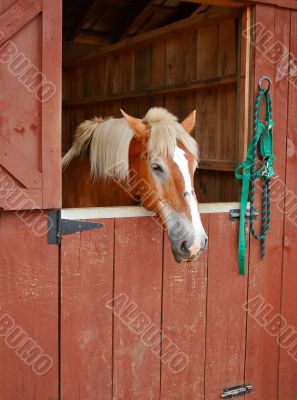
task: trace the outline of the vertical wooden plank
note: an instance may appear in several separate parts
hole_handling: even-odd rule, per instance
[[[219,111],[218,120],[218,128],[216,134],[216,153],[215,158],[217,161],[222,160],[236,163],[236,152],[238,145],[238,139],[236,134],[236,124],[237,102],[237,92],[236,85],[230,85],[218,89],[217,91],[218,107]]]
[[[207,250],[196,262],[179,264],[175,263],[169,241],[166,236],[164,251],[164,268],[162,322],[163,340],[161,371],[161,399],[167,400],[174,399],[186,400],[191,399],[204,400],[204,374],[205,352],[206,306],[207,276]],[[174,357],[174,353],[183,354],[179,367],[174,369]],[[203,228],[208,232],[209,215],[202,215]],[[170,339],[176,349],[170,352]]]
[[[18,214],[11,212],[0,212],[0,348],[1,370],[0,378],[1,392],[1,398],[17,400],[32,399],[58,399],[58,393],[58,296],[58,246],[47,245],[47,214],[40,211],[27,211]],[[40,370],[41,374],[37,374],[38,370],[38,360],[42,355],[46,355],[49,369]]]
[[[105,57],[104,72],[104,93],[105,95],[109,95],[113,94],[113,83],[114,63],[114,59],[113,55],[108,55]]]
[[[43,0],[42,3],[42,71],[46,78],[48,85],[52,85],[54,89],[53,96],[44,96],[42,104],[42,161],[43,183],[43,209],[58,208],[62,207],[62,187],[61,164],[61,109],[62,105],[61,98],[62,85],[61,81],[62,67],[62,0],[47,1]],[[46,89],[46,83],[43,88]]]
[[[205,79],[217,76],[218,72],[218,25],[211,25],[198,29],[197,38],[197,65],[196,80]]]
[[[126,92],[132,91],[134,88],[134,81],[135,73],[134,75],[135,61],[135,53],[134,49],[132,49],[128,51],[126,57],[126,67],[125,71],[126,71],[124,79],[125,80],[125,84]]]
[[[208,160],[213,160],[217,159],[217,139],[219,122],[218,119],[219,112],[218,105],[218,89],[214,89],[197,91],[196,103],[197,115],[196,130],[195,135],[200,147],[201,159]]]
[[[68,108],[64,107],[63,109],[62,107],[62,153],[63,155],[67,151],[71,144],[71,136],[70,127],[69,114],[70,112]],[[63,71],[62,74],[62,100],[64,101],[69,100],[69,94],[70,88],[69,75],[67,70],[67,72]]]
[[[114,219],[104,220],[104,227],[100,229],[67,236],[63,237],[61,249],[61,399],[82,399],[94,400],[99,398],[103,400],[111,399],[112,387],[112,312],[105,304],[112,298],[113,286]]]
[[[105,61],[103,57],[101,60],[97,61],[95,65],[93,66],[94,68],[93,78],[91,83],[93,88],[93,95],[104,95],[104,90],[105,82],[104,77],[105,79]]]
[[[280,201],[272,201],[271,208],[271,228],[267,239],[265,260],[261,261],[259,242],[251,237],[249,273],[249,299],[261,296],[272,309],[272,314],[276,315],[280,312],[282,269],[283,221],[284,217],[284,187],[282,187],[279,194]],[[246,380],[254,385],[254,392],[248,397],[252,399],[270,400],[278,398],[278,374],[279,350],[276,338],[267,331],[251,314],[248,319],[247,342]],[[280,182],[285,182],[286,133],[288,82],[286,78],[277,79],[279,68],[278,63],[272,63],[270,58],[272,54],[266,51],[263,39],[257,43],[255,58],[255,73],[254,92],[257,92],[258,79],[264,74],[272,77],[273,83],[271,95],[272,95],[275,125],[274,134],[274,150],[276,158],[275,167],[276,173],[279,177]],[[287,48],[289,48],[289,36],[290,16],[288,10],[262,5],[257,5],[255,11],[255,21],[258,25],[263,27],[266,34],[272,35],[269,44],[279,41]],[[261,33],[256,31],[256,41]],[[275,189],[272,189],[272,197],[275,196]],[[256,194],[261,197],[260,191]]]
[[[116,118],[122,118],[122,114],[120,110],[121,108],[122,110],[122,101],[120,100],[114,100],[113,103],[113,116]]]
[[[135,51],[135,65],[133,70],[134,72],[134,89],[141,89],[148,88],[150,84],[151,54],[151,49],[150,45],[146,45],[146,46],[142,48]]]
[[[67,70],[68,77],[69,81],[69,99],[73,100],[79,97],[77,91],[79,78],[78,75],[78,68],[74,68],[76,69]],[[71,83],[76,82],[76,85],[75,85]]]
[[[163,234],[162,230],[152,218],[126,218],[124,219],[116,219],[115,232],[115,270],[114,297],[121,296],[127,299],[127,303],[115,309],[119,311],[114,314],[114,346],[113,399],[157,399],[160,391],[160,362],[159,358],[160,348],[161,299],[162,271],[162,242]],[[146,335],[142,336],[142,332],[147,324],[152,327],[151,332],[156,328],[156,344],[149,342]],[[147,323],[132,322],[141,312]],[[139,329],[138,334],[133,328]]]
[[[150,96],[150,106],[153,107],[164,107],[164,95],[154,95]]]
[[[218,71],[220,76],[236,74],[237,70],[237,35],[236,28],[238,23],[238,19],[228,19],[223,21],[219,24],[218,43]]]
[[[195,186],[195,190],[200,203],[214,202],[218,201],[216,186],[216,180],[217,172],[215,172],[208,170],[204,170],[200,168],[199,167],[199,171],[195,173],[195,180],[194,182]]]
[[[181,51],[180,56],[182,60],[183,64],[182,74],[184,78],[183,78],[185,82],[190,82],[196,80],[197,47],[197,31],[194,31],[185,31],[182,38],[181,45]]]
[[[178,94],[167,94],[165,97],[165,107],[172,113],[177,116],[179,121],[181,121],[186,117],[188,116],[190,112],[196,109],[196,92],[194,91],[191,91],[187,92],[182,92]],[[180,99],[181,95],[183,99],[182,103]],[[192,133],[194,137],[194,129]]]
[[[182,43],[181,39],[182,39],[181,35],[175,34],[167,38],[166,43],[166,86],[175,85],[173,84],[178,84],[184,81],[183,68],[183,60],[181,56],[182,48]]]
[[[296,57],[291,65],[289,77],[288,110],[287,147],[286,174],[286,184],[287,196],[285,202],[284,245],[282,299],[282,305],[281,314],[284,319],[282,325],[282,331],[280,335],[280,353],[279,378],[278,382],[279,388],[279,400],[283,400],[297,398],[297,385],[296,342],[297,317],[296,314],[297,294],[297,282],[296,267],[297,249],[295,243],[297,230],[296,227],[296,199],[297,177],[296,171],[297,161],[296,157],[297,135],[296,117],[297,113],[297,103],[296,76],[293,69],[296,68]],[[292,10],[291,15],[290,48],[290,52],[295,58],[297,54],[297,12]]]
[[[87,66],[84,66],[83,85],[83,90],[82,97],[84,98],[90,96],[92,96],[92,90],[93,86],[92,83],[94,80],[94,75],[93,77],[94,70],[94,66],[89,64],[85,65]]]
[[[238,221],[231,221],[228,213],[210,214],[209,233],[208,279],[207,302],[206,356],[205,367],[205,400],[218,399],[224,388],[233,386],[244,382],[244,371],[246,339],[245,335],[246,327],[246,316],[242,306],[247,300],[247,277],[240,276],[238,272],[237,255]]]
[[[98,116],[97,111],[97,105],[95,104],[91,104],[86,107],[83,108],[84,114],[84,120],[86,119],[90,119],[94,117]]]
[[[125,91],[125,83],[124,76],[125,70],[124,72],[125,62],[125,58],[126,54],[125,53],[121,53],[119,54],[115,54],[114,59],[113,81],[113,93],[115,94],[119,94]]]
[[[165,73],[166,51],[166,44],[165,40],[159,40],[151,44],[151,75],[150,88],[162,87],[166,86],[165,85]]]
[[[104,115],[105,119],[107,117],[112,117],[113,115],[113,102],[111,101],[109,101],[104,103]]]
[[[139,115],[139,118],[143,118],[149,109],[150,107],[150,97],[146,96],[138,99],[137,106],[137,115]]]
[[[252,8],[248,5],[243,11],[241,21],[241,31],[240,54],[239,66],[240,70],[240,76],[238,80],[238,88],[239,98],[237,98],[239,114],[237,117],[238,129],[237,163],[243,162],[244,159],[247,152],[249,138],[252,136],[249,127],[251,119],[252,120],[251,116],[252,96],[251,94],[252,90],[251,85],[252,65],[251,61],[252,47],[251,42]]]
[[[69,126],[70,134],[69,134],[71,145],[73,141],[76,128],[83,120],[83,108],[78,107],[74,107],[69,109]]]
[[[101,102],[96,104],[97,108],[96,106],[97,111],[96,115],[99,117],[104,117],[104,104]]]
[[[133,83],[134,77],[134,52],[128,49],[124,52],[120,52],[119,54],[115,54],[114,59],[113,82],[113,94],[119,94],[126,93],[133,90],[134,82]]]
[[[178,116],[177,115],[179,114],[180,106],[179,102],[180,102],[179,96],[178,96],[175,94],[166,94],[165,97],[165,106],[168,111],[174,115]]]
[[[62,112],[62,154],[65,154],[66,152],[70,147],[72,143],[72,139],[71,135],[69,119],[69,110],[67,109],[63,109]]]
[[[122,106],[124,111],[133,116],[139,118],[144,116],[142,116],[138,115],[138,103],[137,105],[134,99],[127,98],[122,101]]]

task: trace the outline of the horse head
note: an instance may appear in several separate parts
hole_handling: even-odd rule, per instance
[[[208,239],[202,224],[198,207],[198,203],[194,188],[194,173],[198,165],[198,150],[197,143],[190,134],[195,125],[195,111],[191,112],[183,122],[179,123],[175,117],[163,108],[151,108],[142,121],[121,111],[133,132],[133,138],[131,145],[130,154],[138,158],[137,163],[133,162],[137,167],[137,193],[143,206],[154,213],[163,226],[167,230],[175,260],[178,262],[195,260],[206,247]]]

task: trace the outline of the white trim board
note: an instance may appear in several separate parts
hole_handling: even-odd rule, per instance
[[[61,210],[61,217],[65,219],[81,220],[86,219],[97,219],[116,218],[139,217],[143,217],[152,216],[153,214],[149,212],[142,207],[138,206],[124,206],[120,207],[111,207],[77,208],[70,208]],[[216,213],[228,213],[232,209],[239,209],[241,205],[237,202],[227,203],[209,203],[199,204],[199,210],[201,214]]]

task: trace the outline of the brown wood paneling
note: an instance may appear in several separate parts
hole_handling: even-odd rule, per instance
[[[218,25],[210,25],[212,26],[203,27],[198,30],[197,35],[197,70],[196,75],[197,79],[206,79],[211,78],[218,75],[218,37],[219,29]]]
[[[166,338],[163,348],[163,360],[161,364],[161,399],[167,400],[174,399],[186,400],[191,399],[204,400],[204,375],[205,353],[206,307],[207,277],[207,264],[208,254],[207,250],[197,261],[190,263],[178,264],[174,261],[169,240],[165,236],[164,253],[164,264],[162,322],[162,331]],[[184,354],[180,358],[179,368],[174,368],[174,362],[169,363],[170,357],[174,360],[174,351]],[[203,216],[202,221],[206,232],[208,233],[209,214]],[[176,346],[176,350],[170,352],[169,338],[172,342],[172,346]]]
[[[111,399],[112,387],[112,310],[105,305],[112,299],[113,293],[114,219],[104,220],[104,227],[100,229],[71,235],[63,237],[61,251],[61,393],[62,399],[83,399],[94,400],[99,398],[103,400]]]
[[[273,5],[284,8],[293,9],[297,9],[297,4],[296,0],[242,0],[200,0],[202,1],[196,0],[191,0],[191,2],[202,4],[207,4],[224,6],[231,7],[242,7],[246,5],[246,4],[257,3],[261,3],[269,5]]]
[[[234,162],[236,160],[237,140],[236,128],[237,108],[237,100],[236,87],[229,87],[219,88],[217,93],[218,97],[218,105],[219,111],[217,117],[218,124],[217,129],[217,143],[215,159],[220,160],[224,160]]]
[[[241,189],[240,185],[238,180],[234,185],[234,171],[227,172],[218,170],[219,171],[214,171],[210,169],[202,169],[198,171],[195,177],[195,188],[199,202],[201,203],[214,202],[226,202],[239,201],[240,197],[239,189]]]
[[[173,35],[166,39],[166,73],[165,71],[166,79],[166,85],[171,86],[169,85],[174,85],[183,82],[184,78],[183,64],[182,53],[182,39],[181,35]]]
[[[218,114],[218,102],[217,89],[214,89],[206,91],[200,91],[197,95],[197,105],[196,140],[198,141],[200,150],[200,155],[203,159],[208,160],[212,160],[216,158],[215,156],[217,145],[217,128],[218,122],[217,118]]]
[[[246,33],[241,35],[239,46],[240,46],[240,55],[238,55],[238,60],[240,72],[240,76],[238,81],[237,118],[238,139],[237,142],[238,147],[236,152],[237,154],[237,163],[242,162],[246,155],[250,137],[252,133],[250,127],[252,119],[252,114],[251,110],[252,104],[252,95],[253,89],[251,83],[252,70],[251,63],[251,58],[254,53],[251,42],[252,38],[252,32],[251,28],[252,24],[252,15],[253,17],[252,7],[248,7],[243,10],[241,21],[241,30]]]
[[[64,138],[65,147],[70,147],[75,128],[84,118],[91,116],[94,105],[100,108],[100,117],[114,116],[120,117],[119,108],[124,107],[128,113],[142,119],[150,106],[164,106],[181,120],[193,110],[197,109],[197,125],[194,134],[198,141],[202,160],[201,167],[216,171],[220,169],[228,181],[227,173],[235,164],[239,157],[239,140],[237,118],[238,93],[237,89],[238,77],[237,67],[238,49],[238,18],[224,17],[223,9],[221,21],[213,17],[212,12],[204,18],[210,23],[193,24],[166,36],[154,36],[149,43],[145,42],[142,47],[136,47],[131,41],[116,52],[105,52],[92,63],[80,64],[66,71],[70,81],[69,95],[64,105],[66,116]],[[212,198],[225,199],[217,196],[220,192],[212,193],[209,188],[209,197],[204,197],[207,201]],[[91,84],[98,74],[98,82],[95,90]],[[235,191],[234,178],[230,198]],[[101,63],[105,58],[104,67]],[[95,67],[98,73],[93,72]]]
[[[134,78],[134,88],[137,89],[141,89],[148,88],[150,84],[150,75],[151,67],[150,63],[151,59],[151,47],[147,45],[147,46],[135,51],[135,64],[134,69],[135,73]]]
[[[162,246],[163,234],[162,230],[152,218],[127,218],[125,219],[116,219],[115,230],[115,270],[114,293],[115,298],[121,295],[127,299],[127,303],[121,302],[121,306],[116,307],[120,311],[114,317],[113,383],[113,398],[118,399],[138,398],[157,399],[160,391],[160,362],[159,358],[160,350],[161,303],[162,279]],[[141,336],[148,322],[152,327],[147,335]],[[132,322],[141,312],[145,321]],[[152,344],[149,339],[152,333]]]
[[[47,245],[47,214],[40,211],[22,213],[4,212],[0,213],[0,325],[0,347],[1,371],[0,375],[1,397],[8,400],[43,399],[58,399],[58,365],[59,361],[58,350],[58,246]],[[38,359],[42,354],[47,356],[49,369],[39,370],[34,369]],[[33,371],[41,372],[40,375]]]
[[[236,103],[237,99],[236,90],[236,85],[232,85],[221,88],[197,91],[196,110],[197,108],[196,139],[200,147],[200,153],[202,161],[224,161],[235,162],[237,146],[236,137]]]
[[[187,31],[199,27],[212,25],[220,23],[224,19],[237,18],[241,13],[237,10],[221,7],[215,7],[217,8],[211,9],[209,13],[202,13],[191,18],[185,19],[139,35],[121,41],[112,45],[106,47],[100,51],[65,64],[65,69],[70,69],[75,68],[80,65],[97,62],[98,58],[108,55],[117,53],[126,49],[130,46],[133,48],[138,49],[142,48],[148,44],[152,43],[156,40],[167,38],[173,34]]]
[[[151,48],[151,75],[150,86],[151,88],[160,87],[165,87],[165,74],[166,52],[166,40],[160,40],[152,43]]]
[[[237,67],[237,27],[236,20],[224,20],[219,24],[218,41],[218,70],[220,75],[230,75],[236,73]]]

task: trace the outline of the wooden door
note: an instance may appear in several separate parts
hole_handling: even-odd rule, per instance
[[[59,279],[58,246],[47,245],[47,213],[42,211],[25,211],[25,214],[8,211],[0,211],[0,218],[0,361],[0,397],[7,400],[58,399],[58,365],[59,361],[58,350],[58,285]]]
[[[101,229],[63,237],[61,251],[61,398],[69,400],[83,398],[90,400],[95,399],[191,399],[212,400],[219,397],[225,387],[244,383],[246,313],[243,307],[247,300],[247,278],[239,276],[237,265],[237,221],[230,221],[227,213],[203,214],[203,222],[209,236],[209,248],[199,260],[190,264],[175,264],[167,237],[153,219],[146,217],[98,219],[105,226]]]
[[[1,83],[0,100],[0,206],[3,210],[57,208],[61,206],[61,170],[60,166],[61,150],[60,145],[61,125],[60,121],[61,107],[61,47],[62,43],[61,32],[62,27],[61,14],[62,0],[2,0],[0,6],[0,79]]]
[[[59,207],[61,198],[60,159],[60,128],[61,22],[61,0],[1,0],[0,5],[0,191],[0,356],[1,361],[0,384],[0,397],[7,400],[59,399],[59,384],[58,297],[59,267],[58,246],[52,246],[47,244],[47,213],[42,209]]]

